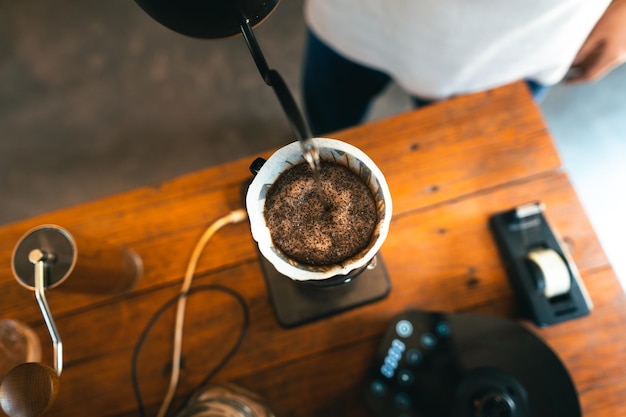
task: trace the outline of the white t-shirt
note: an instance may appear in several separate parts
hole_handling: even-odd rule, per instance
[[[582,44],[612,0],[308,0],[305,6],[305,19],[313,32],[334,49],[351,60],[387,73],[409,93],[426,98],[438,99],[500,86],[520,79],[531,79],[546,85],[555,84],[563,78]]]

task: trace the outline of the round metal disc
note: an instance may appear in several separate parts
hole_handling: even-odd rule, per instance
[[[32,290],[35,290],[34,274],[35,266],[29,259],[29,253],[36,248],[53,257],[51,261],[46,262],[45,288],[50,289],[61,283],[71,272],[76,262],[76,253],[74,240],[68,231],[58,226],[52,225],[44,225],[35,228],[26,233],[17,244],[13,252],[12,265],[12,270],[15,277],[20,284]]]

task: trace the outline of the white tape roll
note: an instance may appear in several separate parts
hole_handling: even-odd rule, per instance
[[[536,265],[542,273],[545,286],[543,292],[545,297],[550,298],[567,293],[571,287],[571,279],[569,269],[561,256],[557,252],[551,249],[532,250],[528,255],[528,259]]]

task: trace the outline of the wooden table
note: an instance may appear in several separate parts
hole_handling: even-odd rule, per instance
[[[274,316],[247,221],[218,231],[201,258],[194,285],[221,284],[241,294],[250,308],[250,326],[240,349],[212,381],[232,381],[263,396],[279,416],[366,416],[361,383],[391,317],[408,309],[472,312],[519,318],[511,289],[487,223],[490,215],[538,199],[546,204],[545,215],[567,244],[595,306],[590,316],[542,329],[531,327],[558,353],[571,373],[586,416],[626,416],[626,299],[561,163],[541,115],[521,83],[490,91],[463,97],[331,135],[363,149],[385,173],[393,197],[394,213],[389,236],[381,250],[393,287],[387,298],[319,321],[289,329],[281,327]],[[255,156],[269,157],[268,152],[157,184],[0,227],[0,317],[22,320],[34,328],[42,340],[45,363],[52,364],[51,343],[32,293],[15,283],[10,267],[11,252],[19,237],[36,224],[55,223],[85,235],[99,237],[131,247],[142,256],[146,272],[136,287],[124,296],[91,296],[64,292],[61,288],[48,291],[49,302],[65,345],[65,365],[59,397],[48,416],[137,416],[131,381],[131,356],[140,333],[160,305],[177,294],[193,247],[207,225],[242,205],[241,184],[250,177],[248,166]],[[179,404],[234,345],[243,318],[237,303],[223,293],[199,293],[189,299],[185,328],[184,367],[175,405]],[[138,364],[139,380],[148,415],[154,415],[166,390],[174,311],[173,307],[158,321],[142,349]]]

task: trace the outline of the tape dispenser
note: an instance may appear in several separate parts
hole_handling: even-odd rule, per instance
[[[543,327],[576,318],[588,315],[593,307],[576,267],[565,248],[560,243],[543,215],[544,205],[538,201],[490,216],[489,224],[506,268],[522,314],[539,326]]]

